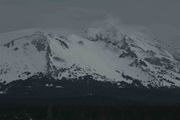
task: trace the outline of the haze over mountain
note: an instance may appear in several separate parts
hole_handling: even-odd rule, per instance
[[[80,30],[97,21],[101,21],[112,16],[119,19],[123,25],[126,25],[134,27],[137,26],[142,26],[146,28],[156,35],[157,38],[162,41],[169,44],[172,47],[178,48],[180,45],[179,41],[180,27],[179,21],[180,21],[179,13],[180,9],[180,1],[178,0],[132,0],[90,0],[92,1],[86,0],[0,0],[0,13],[1,17],[0,26],[0,33],[5,32],[37,27],[44,28],[72,28],[76,30]]]
[[[173,120],[180,119],[179,109],[180,101],[180,17],[179,13],[180,9],[180,0],[0,0],[0,120],[56,120],[60,119],[69,120],[73,119],[84,120],[96,120],[100,119],[104,120],[108,119],[112,120],[125,119],[144,119]]]
[[[48,95],[61,96],[72,95],[91,96],[97,94],[108,96],[114,95],[119,101],[119,96],[128,92],[128,88],[137,88],[136,90],[141,90],[141,88],[148,90],[153,90],[165,88],[169,91],[173,88],[180,88],[180,72],[179,63],[180,57],[179,46],[180,20],[178,12],[180,3],[174,0],[170,1],[166,0],[133,0],[135,1],[127,0],[94,0],[90,1],[82,0],[16,0],[0,0],[0,15],[1,13],[0,29],[0,92],[2,96],[14,96],[18,95],[27,97],[35,95],[39,96]],[[125,97],[134,99],[134,91],[131,89],[130,95]],[[175,92],[173,100],[177,100],[178,92]],[[147,91],[148,95],[151,92]],[[139,96],[139,91],[136,95]]]
[[[180,88],[180,74],[179,61],[167,50],[161,47],[161,43],[154,38],[140,32],[125,31],[116,25],[110,23],[108,24],[102,24],[102,26],[89,28],[80,34],[74,34],[70,32],[64,31],[36,29],[29,29],[11,32],[5,34],[1,34],[0,37],[1,42],[0,49],[1,56],[0,63],[0,78],[2,86],[2,93],[6,93],[11,85],[14,81],[31,79],[34,76],[39,76],[38,80],[43,76],[49,76],[49,78],[60,81],[64,79],[68,80],[77,79],[77,81],[82,78],[88,76],[97,81],[108,82],[115,84],[120,88],[125,88],[129,86],[133,86],[137,88],[160,88],[164,87],[171,88]],[[43,86],[48,86],[45,82]]]

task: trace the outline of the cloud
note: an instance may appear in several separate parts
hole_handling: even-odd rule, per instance
[[[170,42],[172,38],[176,37],[174,33],[180,34],[179,29],[180,31],[180,22],[179,24],[180,18],[179,14],[180,8],[180,1],[176,0],[0,0],[0,32],[5,32],[22,29],[28,28],[39,27],[57,27],[55,28],[61,27],[65,28],[66,27],[81,30],[90,26],[101,26],[104,24],[108,24],[114,26],[121,26],[121,28],[125,27],[127,29],[136,31],[140,30],[145,32],[147,27],[153,30],[159,38]],[[167,27],[158,26],[158,24],[162,24]],[[169,29],[171,34],[166,34]],[[173,27],[179,30],[171,29]]]

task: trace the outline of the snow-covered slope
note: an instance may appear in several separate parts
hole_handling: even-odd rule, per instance
[[[180,87],[180,77],[178,63],[170,53],[158,46],[156,42],[149,41],[149,38],[140,33],[130,34],[123,33],[116,29],[112,28],[90,28],[83,35],[67,34],[69,35],[59,34],[55,34],[46,31],[33,29],[8,33],[5,35],[0,35],[0,78],[1,82],[8,83],[20,79],[25,80],[30,77],[42,73],[45,75],[49,75],[55,79],[61,80],[63,78],[69,79],[74,78],[78,78],[83,76],[90,75],[96,80],[105,81],[110,81],[117,84],[121,87],[125,84],[133,84],[137,82],[146,87]],[[139,84],[134,84],[138,87]]]

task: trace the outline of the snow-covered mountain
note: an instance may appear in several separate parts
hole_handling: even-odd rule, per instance
[[[159,46],[158,42],[140,33],[127,34],[113,28],[89,28],[83,35],[69,34],[58,34],[54,32],[49,32],[42,30],[36,30],[36,29],[17,31],[0,35],[0,80],[2,84],[8,84],[16,80],[25,80],[35,75],[41,74],[50,76],[57,80],[61,80],[62,78],[71,79],[78,78],[89,75],[95,80],[100,81],[108,81],[118,85],[121,89],[126,84],[132,84],[138,87],[141,85],[148,88],[169,87],[180,87],[180,75],[179,62],[167,51]]]

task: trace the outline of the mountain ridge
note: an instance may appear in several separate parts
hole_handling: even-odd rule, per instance
[[[25,80],[30,77],[39,74],[37,73],[47,74],[51,76],[55,79],[60,80],[63,78],[70,79],[77,78],[85,76],[90,75],[96,80],[101,81],[109,81],[118,84],[121,89],[123,87],[122,82],[129,84],[133,84],[133,81],[137,81],[141,83],[144,87],[149,88],[153,87],[156,88],[160,87],[179,88],[180,84],[179,64],[177,60],[167,51],[156,44],[152,42],[148,41],[146,37],[144,37],[140,34],[129,35],[121,32],[115,29],[110,28],[106,29],[98,28],[93,28],[87,30],[83,36],[73,34],[69,35],[59,35],[48,32],[33,30],[29,33],[23,36],[18,37],[12,40],[7,40],[9,42],[4,42],[0,46],[1,55],[0,64],[0,77],[1,83],[7,84],[20,79]],[[3,42],[7,39],[3,37]]]

